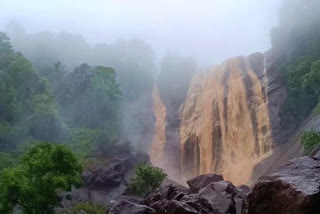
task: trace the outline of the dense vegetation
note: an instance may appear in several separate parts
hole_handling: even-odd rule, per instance
[[[152,50],[138,41],[117,43],[113,47],[98,45],[94,48],[84,45],[87,52],[91,53],[82,59],[77,49],[80,41],[67,34],[62,34],[65,40],[61,45],[62,39],[58,37],[55,45],[49,44],[51,34],[38,34],[36,39],[26,38],[35,36],[22,33],[15,40],[15,48],[12,47],[10,38],[4,33],[0,32],[0,187],[2,191],[0,195],[0,212],[8,213],[18,206],[26,213],[50,213],[61,201],[60,193],[80,184],[79,176],[82,166],[88,166],[108,157],[116,152],[117,148],[130,147],[129,143],[120,143],[122,137],[128,135],[138,142],[144,137],[144,141],[149,142],[148,134],[152,133],[152,126],[153,120],[151,96],[152,92]],[[163,170],[147,166],[138,166],[137,171],[137,177],[130,186],[134,193],[139,195],[146,194],[158,187],[166,176]],[[82,210],[93,213],[104,212],[101,207],[89,203],[79,204],[68,211],[75,212]],[[70,53],[61,52],[55,47],[58,42],[60,48],[71,45]],[[86,62],[91,62],[96,66],[91,66],[86,63],[81,64],[73,69],[73,64],[81,59]],[[120,74],[113,68],[104,65],[109,63],[120,70]],[[28,59],[22,53],[15,51],[20,46]],[[60,59],[66,60],[66,66]],[[80,165],[77,160],[82,160]]]
[[[104,151],[102,148],[108,149],[106,144],[112,144],[119,135],[120,129],[120,123],[119,112],[121,93],[118,83],[116,81],[116,74],[113,68],[101,66],[90,66],[86,64],[82,64],[71,72],[66,71],[61,62],[55,63],[52,67],[37,71],[27,59],[21,53],[13,51],[8,36],[4,33],[0,33],[0,138],[0,150],[1,168],[11,164],[21,153],[26,146],[36,141],[56,142],[65,144],[77,149],[73,150],[84,158],[91,155],[95,151]]]
[[[0,31],[0,161],[0,209],[0,213],[9,213],[17,204],[26,213],[47,213],[52,212],[54,207],[59,205],[61,199],[57,191],[70,191],[72,186],[78,186],[80,182],[81,167],[76,158],[66,146],[72,148],[76,155],[84,162],[100,155],[106,155],[110,154],[120,135],[120,125],[121,119],[119,113],[120,103],[122,94],[116,79],[116,74],[113,68],[101,66],[90,66],[86,64],[82,64],[69,73],[59,61],[51,67],[38,70],[20,53],[13,50],[8,36]],[[51,144],[42,142],[52,142]]]
[[[53,98],[45,80],[38,75],[37,71],[33,68],[31,63],[20,53],[13,51],[10,44],[9,39],[4,33],[0,33],[0,91],[0,150],[5,152],[13,150],[16,150],[16,146],[28,138],[51,141],[59,130],[58,116]],[[46,133],[50,133],[52,130],[52,134],[44,135]]]
[[[147,164],[142,164],[137,166],[135,171],[136,175],[136,177],[132,179],[130,184],[129,185],[130,192],[135,195],[145,197],[155,190],[161,185],[163,181],[167,176],[163,169],[156,167],[151,166]]]
[[[317,105],[320,93],[320,16],[317,10],[319,7],[319,2],[313,0],[308,3],[304,1],[287,1],[280,12],[280,26],[273,29],[271,35],[272,45],[275,52],[282,52],[286,54],[285,62],[280,69],[283,82],[287,85],[288,93],[288,97],[280,112],[284,127],[293,126],[299,121],[304,120]]]
[[[309,132],[304,132],[301,138],[301,141],[304,147],[305,153],[308,154],[319,145],[320,145],[320,133],[315,131],[307,131]]]
[[[118,57],[123,60],[116,65],[122,70],[122,82],[126,85],[121,88],[114,68],[99,65],[91,66],[85,63],[81,64],[70,71],[70,63],[67,67],[60,61],[53,62],[50,58],[54,52],[53,47],[42,50],[48,54],[41,55],[41,51],[30,54],[30,56],[39,56],[32,63],[21,53],[14,50],[8,36],[1,32],[0,37],[0,161],[0,213],[9,213],[18,206],[24,213],[52,213],[54,208],[60,204],[62,192],[80,185],[80,174],[83,166],[88,166],[112,155],[119,148],[125,147],[130,151],[130,145],[126,142],[119,145],[124,134],[123,125],[123,118],[127,120],[127,126],[138,126],[140,120],[152,121],[152,117],[141,117],[147,113],[141,106],[145,107],[152,111],[150,99],[147,107],[142,104],[140,96],[146,97],[145,92],[151,96],[152,82],[152,72],[146,73],[147,69],[153,67],[147,62],[141,62],[141,55],[133,54],[134,58],[125,59]],[[138,176],[131,186],[137,194],[143,194],[157,188],[167,175],[160,169],[141,165],[137,170]],[[77,212],[83,210],[89,213],[103,213],[104,208],[89,203],[76,205],[70,212]],[[148,125],[149,132],[142,124],[142,133],[151,133],[152,126]],[[132,110],[133,114],[138,120],[128,117],[128,110]],[[137,71],[133,76],[126,73],[131,69]],[[134,109],[136,100],[138,100],[140,110]],[[130,67],[126,60],[136,65]],[[133,137],[138,134],[131,132]],[[81,165],[77,160],[81,160]]]
[[[61,199],[58,191],[71,191],[72,186],[79,187],[81,183],[80,175],[82,171],[81,165],[71,151],[64,146],[60,145],[55,145],[42,143],[31,147],[21,158],[18,165],[10,168],[5,168],[0,175],[0,213],[11,213],[14,207],[17,205],[22,209],[23,213],[53,213],[55,206],[60,205]]]
[[[120,124],[122,136],[130,140],[133,145],[141,145],[146,146],[152,139],[152,127],[153,123],[152,100],[153,75],[155,70],[155,62],[153,50],[150,46],[143,41],[137,39],[127,40],[121,40],[111,43],[100,43],[93,45],[89,44],[82,36],[64,32],[59,33],[45,32],[28,33],[19,25],[13,22],[8,24],[7,28],[7,32],[11,39],[12,45],[16,51],[18,50],[26,56],[37,70],[42,77],[43,73],[45,78],[50,79],[53,70],[59,70],[63,73],[72,71],[77,67],[80,69],[85,69],[85,67],[78,66],[85,62],[90,65],[98,65],[106,67],[112,67],[116,72],[117,82],[122,93],[121,100],[121,105],[117,107],[120,119],[113,127]],[[57,75],[55,80],[52,76],[52,87],[57,88],[61,87],[57,83],[61,78]],[[53,67],[57,62],[61,62],[58,68]]]

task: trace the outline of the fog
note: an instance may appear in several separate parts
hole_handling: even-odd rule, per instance
[[[181,183],[182,174],[217,173],[238,177],[236,171],[240,170],[247,181],[251,176],[254,165],[264,158],[273,143],[273,137],[284,130],[291,135],[282,125],[284,112],[291,117],[296,117],[296,109],[301,112],[301,116],[288,121],[292,124],[302,121],[318,103],[318,88],[314,88],[311,73],[314,60],[320,60],[320,28],[320,0],[123,0],[0,0],[0,164],[2,152],[18,157],[26,144],[32,144],[31,140],[66,144],[84,161],[94,158],[111,158],[124,152],[128,155],[144,152],[150,154],[152,163],[167,170],[169,178]],[[231,57],[234,59],[212,69],[207,68],[221,63]],[[308,68],[298,69],[301,58]],[[296,81],[293,73],[302,73]],[[288,72],[297,61],[297,67]],[[269,51],[265,55],[254,53]],[[234,57],[253,54],[250,57]]]
[[[121,118],[121,135],[130,140],[133,145],[142,145],[143,150],[147,150],[152,140],[154,124],[153,103],[152,92],[154,88],[154,78],[158,77],[159,88],[161,95],[170,94],[170,97],[178,98],[179,102],[173,104],[173,108],[178,108],[183,101],[193,74],[199,67],[216,65],[231,57],[265,51],[271,48],[270,29],[278,24],[278,11],[283,0],[227,0],[223,1],[213,0],[173,0],[152,1],[148,0],[57,0],[53,1],[35,0],[0,0],[0,31],[5,31],[11,39],[11,43],[14,49],[22,53],[33,65],[42,77],[49,79],[52,89],[61,87],[53,77],[52,81],[45,73],[52,70],[54,64],[60,61],[68,73],[80,70],[86,70],[87,65],[80,65],[85,62],[90,66],[100,65],[115,68],[117,81],[123,94],[121,104]],[[166,105],[169,101],[164,99]],[[71,82],[64,85],[74,84]]]
[[[266,51],[270,46],[269,28],[277,25],[277,13],[282,0],[226,0],[222,1],[214,0],[161,0],[156,1],[146,0],[58,0],[53,1],[33,0],[0,0],[1,11],[0,16],[0,30],[5,31],[7,23],[13,20],[23,26],[28,33],[42,31],[59,32],[63,31],[83,36],[89,44],[102,43],[111,43],[119,39],[125,39],[138,38],[150,44],[155,51],[156,60],[168,51],[175,51],[186,56],[194,56],[200,64],[207,65],[216,64],[227,58],[238,55],[246,55],[258,51]]]

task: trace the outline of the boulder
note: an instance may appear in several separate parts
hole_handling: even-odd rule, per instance
[[[189,194],[188,189],[179,187],[172,184],[168,184],[162,186],[153,193],[148,196],[145,200],[144,202],[146,205],[150,205],[162,200],[179,200],[185,195]]]
[[[136,154],[132,154],[128,153],[128,154],[114,156],[111,158],[104,161],[98,160],[96,161],[85,169],[82,174],[82,178],[84,182],[85,186],[91,187],[89,189],[113,188],[120,185],[122,183],[128,184],[130,180],[134,173],[135,166],[141,163],[149,162],[150,160],[149,155],[142,153]]]
[[[225,181],[220,181],[218,182],[212,183],[207,186],[199,191],[198,196],[207,200],[211,204],[212,208],[216,210],[220,213],[241,214],[246,204],[246,195],[241,191],[236,188],[231,182]]]
[[[318,151],[314,156],[314,158],[320,159],[320,151]]]
[[[161,214],[185,214],[183,213],[192,214],[198,214],[196,213],[207,214],[211,213],[213,214],[220,213],[212,207],[208,200],[202,198],[197,195],[193,195],[188,193],[181,193],[179,194],[173,194],[166,198],[157,198],[160,196],[158,195],[154,198],[153,199],[149,205],[152,208],[158,213]]]
[[[161,214],[241,214],[246,206],[246,195],[243,190],[238,189],[230,182],[222,180],[223,176],[211,175],[202,175],[193,180],[198,182],[189,182],[191,187],[193,183],[200,189],[195,192],[191,192],[190,189],[180,186],[168,181],[155,191],[149,195],[143,200],[139,200],[129,197],[129,199],[123,198],[118,198],[118,202],[112,208],[113,211],[123,211],[120,213],[127,213],[127,209],[134,213],[138,213],[135,209],[141,205],[148,211],[152,210],[156,213]],[[125,208],[130,206],[130,209]]]
[[[130,158],[128,155],[127,157],[119,158],[110,160],[110,162],[106,164],[102,162],[103,163],[98,162],[91,167],[84,170],[82,174],[82,177],[85,185],[90,187],[92,189],[98,189],[102,187],[114,186],[119,185],[122,181],[126,173],[127,169],[127,164]]]
[[[130,202],[139,204],[143,204],[144,200],[142,198],[135,196],[123,195],[121,195],[117,197],[117,201],[121,200],[125,200]]]
[[[215,182],[222,181],[224,180],[222,175],[210,174],[204,174],[206,175],[201,175],[196,177],[192,179],[187,181],[188,186],[190,187],[190,191],[193,193],[195,193],[199,191],[200,189],[205,187],[209,185],[210,183]]]
[[[121,199],[116,202],[109,211],[109,214],[154,214],[156,213],[154,209],[151,208],[144,205],[139,204],[135,203],[125,200]]]
[[[246,185],[241,185],[236,188],[238,189],[244,193],[247,194],[249,194],[251,191],[250,187]]]
[[[318,158],[306,157],[302,157],[291,160],[287,162],[271,173],[260,178],[250,194],[249,193],[248,199],[247,214],[254,214],[258,213],[262,214],[270,214],[268,213],[277,214],[283,213],[298,214],[303,214],[320,213],[320,161]]]
[[[183,201],[172,200],[168,200],[164,199],[166,200],[161,200],[152,204],[152,208],[159,214],[196,214],[200,213],[198,210],[193,207],[194,205],[194,204],[190,204],[190,205]],[[204,213],[211,213],[208,209],[208,211]],[[196,202],[195,204],[198,205]]]
[[[145,199],[144,204],[154,209],[158,213],[174,214],[185,213],[197,213],[206,214],[213,213],[213,214],[217,213],[221,214],[225,213],[234,214],[239,214],[242,212],[245,205],[245,201],[246,195],[229,182],[225,181],[220,181],[218,182],[213,182],[204,188],[200,189],[198,193],[192,193],[188,191],[188,189],[175,186],[171,184],[165,185],[160,188],[155,192],[150,195]]]
[[[127,190],[129,182],[134,173],[136,165],[142,163],[150,161],[149,155],[142,153],[135,154],[129,152],[129,149],[118,147],[117,154],[107,157],[101,157],[94,159],[87,165],[82,174],[84,186],[79,189],[74,189],[70,192],[61,194],[62,200],[62,208],[64,212],[71,209],[77,204],[83,202],[88,202],[101,205],[102,207],[108,208],[113,205],[116,200],[123,199],[122,194]],[[139,204],[140,202],[138,198],[131,198],[127,197],[126,200]]]

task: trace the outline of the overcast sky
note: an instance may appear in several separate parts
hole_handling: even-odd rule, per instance
[[[246,55],[258,51],[266,51],[270,46],[269,32],[271,27],[277,25],[277,12],[282,0],[0,0],[0,30],[5,30],[5,26],[10,20],[14,20],[24,26],[27,32],[32,32],[43,30],[56,32],[65,31],[83,35],[91,43],[104,42],[109,43],[119,39],[140,38],[152,45],[158,56],[169,50],[174,50],[188,56],[195,56],[199,62],[209,65],[218,63],[227,58],[239,55]]]

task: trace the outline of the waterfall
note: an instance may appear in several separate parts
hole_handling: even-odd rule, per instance
[[[169,176],[176,170],[171,166],[178,166],[180,182],[184,183],[188,179],[201,174],[212,173],[223,174],[224,178],[231,181],[236,185],[245,184],[250,184],[250,179],[255,165],[272,154],[272,127],[269,119],[268,96],[265,83],[265,71],[264,54],[254,54],[247,57],[236,57],[225,61],[222,65],[200,71],[194,74],[188,88],[187,94],[177,113],[172,113],[172,108],[168,108],[162,100],[158,88],[154,87],[154,111],[156,118],[154,137],[150,153],[152,162],[168,171]],[[173,119],[177,122],[177,136],[168,134],[168,128]],[[169,117],[169,115],[179,115],[178,119]],[[179,163],[175,163],[175,158],[171,156],[179,157]],[[175,148],[180,147],[172,152],[171,148]],[[173,140],[167,136],[175,136]]]

